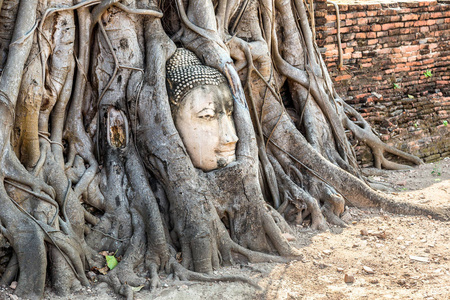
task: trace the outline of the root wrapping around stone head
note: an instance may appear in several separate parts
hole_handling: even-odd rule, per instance
[[[90,284],[85,272],[110,284],[117,293],[132,299],[135,287],[155,288],[160,285],[159,272],[173,272],[181,280],[214,281],[239,281],[258,287],[256,283],[242,276],[213,275],[214,270],[236,262],[284,262],[302,257],[302,251],[294,247],[292,225],[310,225],[313,230],[326,230],[329,225],[347,226],[341,218],[346,206],[375,207],[401,214],[428,215],[443,220],[450,219],[447,210],[399,203],[367,186],[357,164],[346,130],[373,149],[376,167],[399,169],[410,167],[386,160],[385,154],[390,153],[415,164],[421,164],[420,159],[384,144],[360,115],[337,95],[314,40],[303,0],[180,1],[106,1],[32,0],[28,1],[0,0],[0,44],[4,50],[0,54],[0,234],[8,240],[12,250],[0,283],[7,284],[18,276],[17,295],[27,298],[42,298],[47,281],[59,295],[66,295],[80,286]],[[175,63],[186,67],[187,76],[174,72],[186,94],[170,90],[173,86],[167,79],[169,59],[175,57],[181,47],[190,51]],[[193,157],[209,158],[216,167],[203,169]],[[185,136],[186,129],[204,143],[191,147],[193,139]],[[106,266],[105,257],[115,257],[118,266]],[[216,132],[199,134],[201,128],[216,128]],[[204,144],[213,144],[208,155]],[[195,70],[209,70],[208,77]]]

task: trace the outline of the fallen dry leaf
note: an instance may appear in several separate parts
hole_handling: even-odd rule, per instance
[[[109,270],[108,266],[104,266],[104,267],[98,269],[98,272],[104,275],[105,275],[107,274]]]

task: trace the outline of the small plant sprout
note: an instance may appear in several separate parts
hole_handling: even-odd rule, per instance
[[[435,164],[432,171],[431,172],[432,175],[435,176],[441,176],[442,170],[440,163],[441,162],[439,162]]]
[[[430,70],[427,69],[423,74],[424,74],[425,78],[431,78],[433,76]]]
[[[408,94],[408,98],[410,99],[414,99],[415,97],[412,95]]]
[[[398,89],[399,87],[400,86],[396,83],[393,83],[393,89]]]
[[[414,122],[414,127],[417,128],[418,128],[419,124],[416,122],[415,124]]]
[[[444,120],[443,123],[444,126],[447,126],[448,125],[448,121],[446,120]]]

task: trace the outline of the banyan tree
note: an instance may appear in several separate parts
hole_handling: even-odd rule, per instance
[[[1,269],[1,284],[8,284],[17,278],[16,294],[25,298],[42,298],[47,281],[57,294],[65,295],[81,285],[90,285],[85,271],[98,269],[106,265],[101,251],[112,252],[122,259],[116,267],[100,277],[119,293],[132,298],[134,286],[153,288],[159,285],[159,273],[167,272],[188,280],[248,280],[244,278],[213,275],[212,270],[239,259],[251,262],[284,261],[302,254],[285,239],[291,224],[301,224],[307,219],[313,229],[324,230],[331,225],[346,226],[340,217],[346,206],[379,207],[389,211],[413,214],[425,214],[448,220],[449,213],[438,208],[420,207],[398,202],[368,186],[358,166],[349,137],[365,142],[373,151],[375,166],[393,169],[410,167],[387,160],[384,155],[389,152],[412,164],[421,164],[420,159],[383,144],[367,122],[337,95],[317,47],[310,27],[313,5],[298,0],[0,0],[0,220],[2,255],[8,258]]]

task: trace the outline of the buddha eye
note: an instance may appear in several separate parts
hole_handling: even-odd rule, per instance
[[[212,120],[215,116],[216,115],[214,111],[215,110],[209,109],[205,109],[201,111],[200,111],[197,116],[200,120],[201,119],[208,121]]]
[[[201,119],[203,119],[207,121],[211,120],[214,116],[212,115],[208,115],[210,114],[207,115],[197,116]]]

